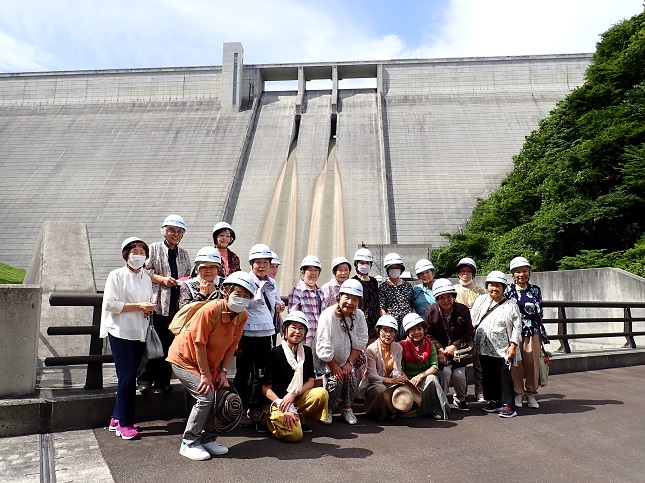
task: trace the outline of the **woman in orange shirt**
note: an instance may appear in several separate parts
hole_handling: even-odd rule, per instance
[[[227,277],[223,283],[225,299],[212,301],[203,306],[190,320],[188,330],[179,333],[170,348],[167,360],[172,364],[173,372],[196,401],[189,415],[180,450],[181,455],[193,460],[207,460],[212,455],[222,455],[228,453],[228,448],[218,442],[214,421],[214,403],[216,390],[230,387],[226,376],[248,316],[246,309],[249,301],[255,294],[256,288],[252,277],[247,273],[238,271]]]

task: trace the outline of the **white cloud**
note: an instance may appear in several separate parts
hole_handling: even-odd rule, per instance
[[[9,35],[4,32],[0,31],[0,72],[10,72],[39,71],[46,70],[45,66],[47,62],[51,57],[50,55],[33,46],[20,41]]]
[[[221,64],[222,42],[241,41],[245,49],[245,63],[272,63],[391,59],[398,58],[503,55],[580,52],[592,52],[600,33],[622,19],[642,11],[642,0],[589,1],[585,0],[543,0],[539,2],[516,0],[453,0],[444,3],[444,10],[429,12],[426,3],[420,4],[417,17],[405,19],[411,26],[434,25],[436,30],[427,30],[422,40],[412,40],[402,31],[387,31],[387,21],[381,19],[380,25],[372,25],[360,12],[369,6],[368,1],[347,2],[332,0],[324,3],[287,0],[233,2],[216,0],[113,0],[109,2],[24,0],[19,2],[4,1],[0,18],[0,71],[91,69],[207,65]],[[437,28],[437,17],[443,20]]]
[[[431,39],[426,45],[418,46],[403,55],[413,57],[449,57],[575,53],[593,52],[600,35],[614,24],[642,11],[642,0],[622,0],[590,2],[586,0],[542,0],[538,2],[511,0],[453,0],[446,16],[446,21],[440,31],[429,35]]]

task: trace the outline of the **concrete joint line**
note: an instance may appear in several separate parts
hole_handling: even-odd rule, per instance
[[[56,483],[55,462],[53,442],[51,437],[51,433],[41,433],[39,436],[40,458],[40,483]]]
[[[53,401],[49,400],[44,400],[39,403],[39,411],[38,432],[41,434],[50,433],[52,429],[52,421]]]

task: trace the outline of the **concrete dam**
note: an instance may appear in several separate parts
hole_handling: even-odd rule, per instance
[[[183,215],[188,227],[182,245],[193,258],[199,248],[212,243],[211,227],[221,219],[232,223],[238,237],[232,248],[241,257],[243,269],[250,245],[266,242],[283,260],[279,286],[284,294],[297,278],[300,260],[309,253],[319,256],[323,263],[322,284],[328,279],[333,256],[352,256],[358,244],[398,246],[403,254],[407,247],[436,247],[445,243],[440,233],[457,231],[467,220],[478,198],[486,197],[512,168],[512,160],[526,137],[567,93],[582,84],[591,54],[457,59],[433,59],[297,64],[244,65],[241,43],[224,44],[223,66],[204,67],[0,74],[0,213],[4,220],[2,262],[26,268],[38,244],[44,219],[68,220],[86,223],[97,287],[101,289],[109,271],[121,265],[119,249],[122,239],[135,234],[151,242],[160,240],[160,223],[170,212]],[[343,89],[344,79],[371,79],[377,87]],[[274,81],[297,81],[297,89],[274,91],[267,88]],[[309,80],[330,80],[330,90],[307,90]],[[406,261],[409,269],[426,251]]]

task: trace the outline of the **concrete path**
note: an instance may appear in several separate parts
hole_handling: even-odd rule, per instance
[[[630,367],[553,376],[539,397],[540,410],[521,409],[517,418],[506,420],[482,412],[475,403],[467,414],[453,410],[448,422],[436,422],[426,418],[398,420],[394,423],[379,425],[360,416],[358,425],[351,427],[337,419],[331,427],[313,423],[314,433],[297,444],[287,444],[257,433],[252,428],[240,428],[220,438],[231,449],[228,455],[203,462],[193,462],[177,454],[185,421],[179,419],[143,423],[143,437],[137,441],[123,441],[105,428],[91,431],[78,431],[0,439],[0,481],[40,481],[40,469],[52,468],[50,481],[100,482],[105,481],[174,482],[189,475],[192,481],[355,481],[510,481],[535,482],[553,481],[620,482],[643,481],[645,466],[642,450],[645,432],[644,392],[645,366]]]

